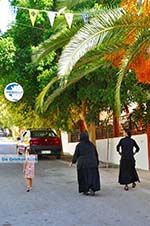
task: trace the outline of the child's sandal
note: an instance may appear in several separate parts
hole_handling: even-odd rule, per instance
[[[29,186],[26,191],[27,192],[31,191],[30,190]]]

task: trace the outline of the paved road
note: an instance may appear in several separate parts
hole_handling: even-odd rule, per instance
[[[0,154],[16,154],[16,148],[17,142],[13,141],[13,139],[5,137],[0,137]]]
[[[33,182],[33,190],[28,193],[25,190],[25,186],[22,174],[22,164],[0,164],[0,226],[79,226],[143,226],[141,225],[150,226],[150,177],[149,172],[138,171],[142,182],[135,188],[125,192],[123,189],[117,182],[118,169],[100,169],[101,173],[102,189],[95,197],[85,196],[78,194],[76,179],[76,167],[68,168],[68,164],[60,160],[41,160],[36,165],[36,176]]]

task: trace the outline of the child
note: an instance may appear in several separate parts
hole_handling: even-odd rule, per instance
[[[34,165],[35,161],[33,160],[31,160],[30,151],[31,153],[30,149],[26,149],[25,157],[25,161],[23,167],[24,179],[25,177],[27,189],[26,191],[29,192],[32,188],[32,179],[34,176],[34,167],[35,169]]]

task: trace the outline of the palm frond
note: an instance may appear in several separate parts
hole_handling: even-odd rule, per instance
[[[110,63],[108,62],[104,62],[102,57],[105,54],[111,53],[113,51],[117,51],[122,45],[120,42],[117,46],[115,42],[113,43],[110,44],[112,45],[104,45],[99,48],[89,52],[83,57],[80,60],[75,66],[74,69],[70,75],[67,84],[64,81],[64,84],[61,80],[61,77],[55,77],[43,90],[38,97],[36,103],[36,110],[41,113],[46,111],[49,106],[55,99],[58,96],[67,88],[71,85],[75,84],[77,82],[84,77],[89,73],[93,72],[100,67],[106,66],[105,67],[109,66]],[[51,94],[49,94],[49,91],[53,84],[59,81],[60,81],[59,89],[58,87],[57,90],[56,90]]]
[[[125,12],[121,9],[120,8],[118,9],[113,10],[105,11],[107,12],[101,14],[98,18],[92,20],[91,23],[86,25],[77,33],[66,47],[61,56],[59,63],[58,62],[59,70],[58,75],[61,76],[69,74],[73,67],[79,59],[89,51],[98,45],[100,45],[104,40],[110,31],[114,31],[115,25],[114,25],[117,20],[122,16],[123,16]]]
[[[59,78],[58,77],[54,77],[47,85],[48,86],[45,86],[41,93],[39,95],[36,102],[36,111],[39,112],[43,113],[42,110],[44,103],[44,99],[49,90],[51,86],[59,80]]]
[[[46,112],[51,103],[55,100],[55,98],[59,96],[70,86],[74,84],[80,80],[88,74],[94,71],[100,67],[100,65],[101,64],[97,63],[95,65],[95,68],[93,64],[92,65],[92,66],[87,69],[89,70],[86,70],[83,74],[83,70],[82,69],[82,73],[76,72],[77,74],[77,76],[72,76],[70,80],[63,86],[61,86],[57,89],[49,96],[48,97],[46,101],[44,103],[43,108],[43,112]]]
[[[109,63],[102,61],[98,61],[99,56],[97,55],[96,57],[93,53],[93,56],[91,56],[88,58],[84,59],[84,63],[85,63],[84,65],[82,60],[82,63],[78,65],[80,67],[76,67],[74,71],[72,72],[68,82],[60,86],[51,93],[53,94],[49,94],[50,87],[55,83],[52,82],[56,82],[59,81],[60,78],[58,77],[56,78],[48,84],[46,88],[41,92],[37,99],[36,106],[37,106],[36,110],[41,113],[42,113],[46,112],[52,102],[62,93],[70,86],[74,84],[84,77],[88,74],[94,71],[100,67],[108,65]],[[86,62],[88,62],[88,67],[84,66],[86,65]],[[91,63],[90,61],[91,58]]]
[[[46,56],[52,51],[55,51],[56,49],[63,48],[73,35],[77,32],[78,28],[79,27],[73,26],[71,30],[66,28],[56,34],[51,36],[49,39],[42,43],[37,47],[33,50],[32,59],[33,64],[38,64],[42,58],[43,59]]]
[[[126,41],[128,34],[135,33],[145,28],[149,29],[150,15],[146,17],[138,17],[138,15],[127,14],[122,8],[116,8],[118,9],[105,10],[105,12],[101,13],[98,17],[93,19],[90,24],[86,24],[71,40],[64,50],[61,56],[58,64],[59,68],[58,75],[63,77],[64,76],[69,75],[70,72],[79,59],[89,51],[97,46],[107,42],[110,43],[114,40],[117,42],[121,40],[119,39],[123,36]],[[132,19],[134,15],[138,20]]]

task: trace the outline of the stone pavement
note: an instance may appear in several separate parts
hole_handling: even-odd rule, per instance
[[[150,172],[138,170],[141,181],[135,189],[131,189],[128,191],[124,191],[122,186],[117,183],[118,172],[118,168],[100,168],[102,188],[94,197],[88,196],[84,196],[78,193],[76,177],[76,167],[69,168],[67,163],[60,160],[41,160],[36,165],[36,175],[33,181],[33,190],[28,193],[25,190],[24,180],[22,174],[22,164],[0,164],[0,226],[80,226],[143,226],[141,225],[150,226]]]

